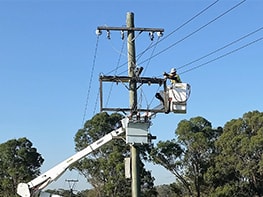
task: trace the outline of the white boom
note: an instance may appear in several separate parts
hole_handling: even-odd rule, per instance
[[[44,173],[27,183],[19,183],[17,189],[17,194],[18,194],[22,197],[31,197],[40,193],[43,188],[44,188],[52,182],[56,180],[67,170],[69,166],[75,162],[76,162],[83,158],[93,151],[105,144],[109,142],[115,137],[119,136],[120,134],[124,133],[128,123],[128,118],[121,119],[122,127],[112,131],[90,145],[88,146],[84,149],[78,152],[64,161],[60,163],[51,169]]]

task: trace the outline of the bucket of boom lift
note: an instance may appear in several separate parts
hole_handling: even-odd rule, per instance
[[[186,83],[176,83],[171,86],[167,87],[165,91],[160,91],[160,93],[156,94],[156,96],[163,104],[165,113],[173,112],[176,113],[186,113],[186,111],[187,101],[190,95],[190,85]]]
[[[173,84],[172,86],[168,88],[166,92],[167,94],[167,100],[170,111],[176,113],[186,113],[186,111],[187,101],[190,95],[190,85],[186,83],[175,83],[177,84]]]

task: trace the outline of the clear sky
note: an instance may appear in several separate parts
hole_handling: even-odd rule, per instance
[[[259,0],[247,0],[237,6],[242,0],[223,0],[219,1],[205,0],[179,0],[127,1],[64,0],[49,1],[39,0],[0,0],[0,113],[0,144],[14,138],[27,137],[44,157],[45,161],[41,169],[42,173],[74,153],[74,136],[79,128],[83,126],[83,119],[88,120],[99,111],[99,103],[97,98],[99,85],[98,76],[102,73],[108,75],[127,75],[127,57],[126,40],[122,41],[119,32],[111,32],[111,40],[107,39],[105,31],[98,39],[95,31],[98,26],[126,26],[126,12],[133,12],[135,17],[135,27],[142,27],[165,28],[164,36],[158,40],[157,34],[152,42],[147,33],[136,34],[136,43],[137,65],[144,67],[143,76],[152,77],[161,77],[164,71],[168,72],[173,67],[177,68],[182,80],[190,84],[192,89],[187,108],[187,114],[159,114],[152,120],[151,133],[157,136],[157,140],[168,140],[176,137],[174,133],[178,123],[182,120],[198,116],[202,116],[212,123],[213,127],[222,126],[229,120],[241,117],[244,113],[254,110],[262,111],[263,94],[262,90],[263,56],[263,29],[263,2]],[[108,98],[107,107],[128,107],[128,95],[125,87],[121,84],[113,87],[109,97],[106,90],[104,99]],[[155,100],[151,101],[159,87],[143,86],[142,91],[137,91],[143,106],[153,108],[159,103]],[[152,171],[156,179],[156,184],[169,183],[175,178],[160,167],[149,165],[148,169]],[[80,178],[68,173],[55,183],[54,188],[69,188],[65,183],[65,179]],[[83,184],[78,183],[76,189],[82,189]],[[209,8],[205,9],[214,2],[217,2]]]

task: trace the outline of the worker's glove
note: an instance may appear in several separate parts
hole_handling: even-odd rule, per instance
[[[168,75],[165,71],[163,74],[164,76],[168,76]]]

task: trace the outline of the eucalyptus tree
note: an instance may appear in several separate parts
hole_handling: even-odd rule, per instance
[[[173,187],[175,192],[183,196],[194,196],[198,197],[207,195],[209,191],[208,187],[205,181],[205,174],[210,165],[212,165],[216,151],[214,146],[215,142],[222,132],[222,128],[213,129],[211,123],[202,117],[196,117],[189,120],[183,120],[179,122],[178,126],[175,131],[175,139],[164,141],[166,142],[160,141],[151,153],[154,162],[161,165],[167,169],[174,174],[177,180]]]
[[[131,196],[131,180],[125,178],[125,174],[124,157],[130,157],[130,147],[126,143],[124,139],[115,139],[94,151],[85,158],[75,164],[74,168],[84,175],[89,183],[93,186],[97,196],[101,196],[105,197],[109,196],[116,197]],[[91,119],[86,122],[83,128],[79,129],[75,136],[75,143],[76,151],[81,150],[93,142],[99,139],[108,133],[120,126],[120,120],[124,117],[117,113],[109,114],[105,112],[97,114]],[[145,170],[143,162],[140,160],[140,164],[141,174],[140,172],[141,180],[142,196],[152,197],[158,195],[155,191],[153,182],[154,180],[150,172]]]
[[[34,149],[32,142],[25,138],[20,138],[18,139],[11,139],[4,143],[0,144],[0,178],[0,196],[6,197],[9,196],[16,196],[16,190],[18,183],[23,182],[27,182],[31,180],[40,174],[40,168],[44,160],[39,152],[38,154],[36,147]]]
[[[207,175],[207,178],[213,186],[215,194],[210,196],[239,196],[250,197],[255,196],[259,197],[263,196],[263,113],[258,111],[253,111],[244,114],[243,117],[237,119],[233,119],[225,124],[223,133],[217,141],[216,145],[219,154],[216,157],[215,166],[211,166]]]

